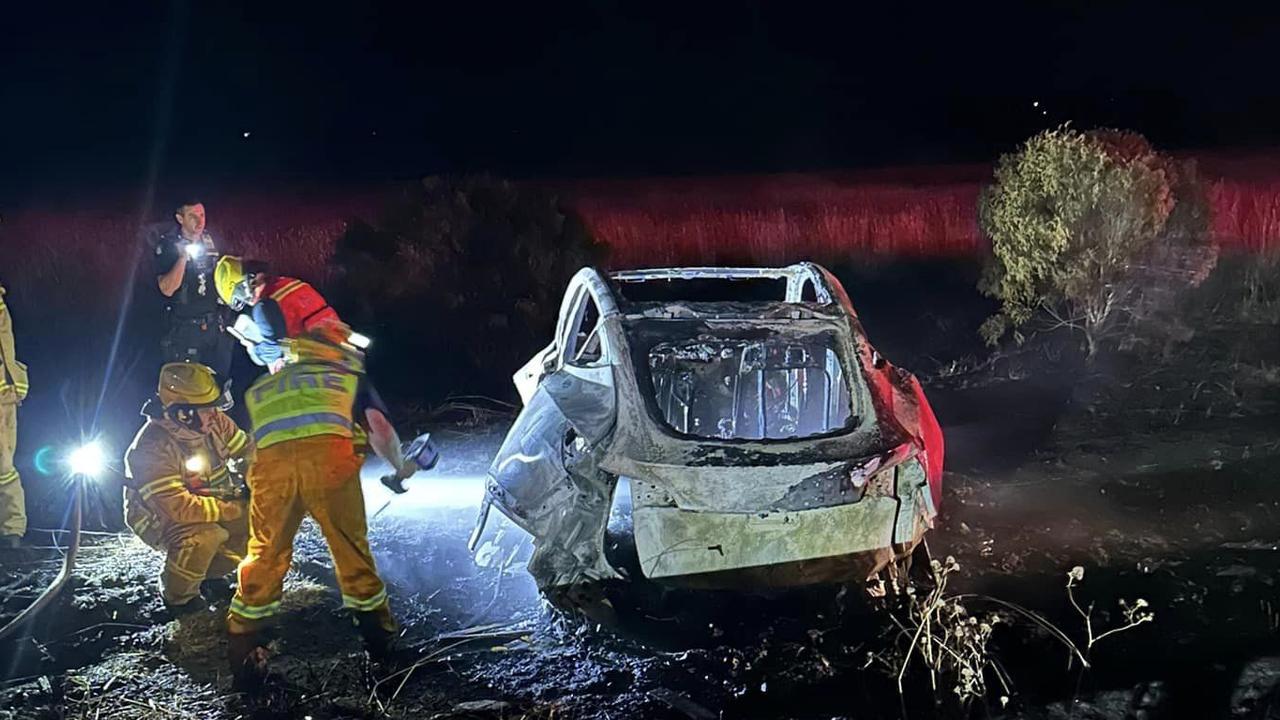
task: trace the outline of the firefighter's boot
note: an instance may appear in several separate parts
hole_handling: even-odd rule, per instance
[[[398,635],[387,611],[383,609],[367,612],[352,612],[353,618],[371,661],[378,664],[397,664],[402,658],[403,652],[397,642]]]
[[[228,639],[227,657],[233,681],[233,689],[238,692],[253,694],[260,692],[266,680],[269,653],[259,635],[255,633],[246,634],[229,634]]]
[[[208,611],[210,606],[207,600],[203,595],[197,594],[195,597],[181,604],[175,604],[165,603],[165,607],[172,619],[178,619],[197,615]]]
[[[209,604],[214,605],[222,605],[229,602],[234,595],[234,589],[229,581],[225,578],[213,578],[202,581],[200,585],[201,594],[207,599]]]

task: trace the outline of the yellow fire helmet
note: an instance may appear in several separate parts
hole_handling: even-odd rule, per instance
[[[241,310],[247,304],[249,297],[248,279],[242,258],[224,255],[219,258],[214,271],[214,284],[218,295],[222,302],[234,310]]]
[[[160,372],[157,393],[162,404],[167,408],[174,406],[204,407],[221,406],[224,400],[222,391],[215,379],[214,372],[207,366],[196,363],[171,362],[164,365]]]

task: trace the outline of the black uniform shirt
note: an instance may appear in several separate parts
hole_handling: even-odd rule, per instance
[[[211,237],[206,232],[201,241],[205,246],[205,251],[199,259],[188,259],[182,283],[172,296],[164,298],[165,310],[178,318],[193,318],[206,316],[218,310],[216,289],[214,285],[214,268],[218,258],[216,248]],[[153,250],[155,275],[160,276],[171,270],[189,243],[176,228],[163,234],[158,240]]]

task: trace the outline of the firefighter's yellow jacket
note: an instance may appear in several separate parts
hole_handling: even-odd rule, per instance
[[[4,298],[6,289],[0,284],[0,403],[21,403],[29,391],[27,366],[17,360],[11,319]]]
[[[17,408],[28,395],[28,379],[26,366],[17,360],[11,318],[4,299],[5,289],[0,285],[0,535],[8,539],[20,538],[27,531],[27,520],[25,508],[25,497],[19,472],[14,465],[17,439]]]
[[[244,500],[226,464],[231,460],[248,461],[254,450],[252,440],[224,412],[214,415],[212,432],[205,434],[185,428],[156,412],[153,403],[147,421],[138,433],[125,456],[125,519],[128,526],[145,539],[150,532],[170,525],[217,522],[237,519],[244,513]],[[197,463],[187,463],[191,458],[202,458]]]

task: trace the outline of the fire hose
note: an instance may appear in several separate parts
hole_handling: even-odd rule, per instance
[[[0,629],[0,641],[4,641],[54,600],[70,578],[73,570],[80,545],[82,510],[84,491],[84,482],[81,478],[76,480],[72,508],[69,546],[63,558],[62,566],[58,574],[32,603]]]

